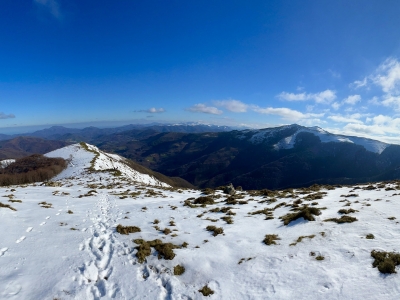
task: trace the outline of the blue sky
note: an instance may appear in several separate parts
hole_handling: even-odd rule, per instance
[[[179,122],[196,121],[216,124],[249,126],[258,128],[295,123],[311,126],[319,126],[333,132],[372,137],[400,144],[400,2],[395,0],[377,1],[290,1],[132,1],[28,0],[24,1],[0,1],[0,133],[23,130],[30,126],[61,124],[87,124],[106,125],[141,122]]]

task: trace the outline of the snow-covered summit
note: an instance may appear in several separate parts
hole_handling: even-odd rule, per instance
[[[88,173],[88,171],[94,171],[94,176],[101,176],[102,171],[106,172],[109,171],[118,176],[135,182],[154,186],[165,187],[169,187],[169,185],[160,181],[152,176],[147,174],[143,174],[129,167],[126,159],[118,155],[106,153],[100,150],[96,147],[92,145],[81,143],[83,144],[73,144],[60,149],[55,150],[44,155],[51,157],[59,157],[70,160],[67,169],[66,169],[53,179],[56,180],[80,176]]]
[[[363,146],[368,151],[381,154],[390,144],[366,138],[333,134],[317,126],[311,127],[305,127],[295,124],[273,128],[269,128],[257,130],[246,130],[242,132],[246,134],[246,136],[240,136],[240,138],[248,138],[253,143],[258,144],[269,140],[280,135],[285,131],[289,131],[291,133],[286,136],[273,145],[276,150],[285,149],[289,149],[293,148],[296,142],[298,134],[304,132],[313,134],[319,138],[322,143],[334,142],[341,143],[351,143]]]

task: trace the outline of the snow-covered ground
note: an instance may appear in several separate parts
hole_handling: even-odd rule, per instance
[[[265,196],[237,191],[237,204],[226,204],[226,196],[220,190],[214,193],[215,204],[193,207],[185,205],[184,200],[205,196],[201,191],[177,189],[152,184],[146,179],[143,183],[128,176],[116,176],[108,172],[88,172],[95,153],[76,145],[48,154],[54,156],[72,157],[69,167],[52,182],[45,185],[36,184],[0,188],[0,202],[15,209],[0,207],[0,299],[264,299],[398,299],[400,294],[399,274],[382,274],[372,266],[371,250],[400,251],[400,188],[397,183],[375,184],[367,189],[367,185],[319,190],[321,199],[305,200],[319,191],[296,190]],[[135,239],[158,240],[179,246],[172,260],[158,259],[158,254],[154,248],[143,264],[138,261]],[[307,221],[302,218],[285,226],[279,217],[293,212],[295,200],[303,200],[296,205],[324,208],[314,221]],[[340,218],[338,210],[351,208],[358,211],[347,215],[359,219],[352,223],[323,222],[329,218]],[[119,234],[116,229],[117,224],[140,227],[141,231],[127,235]],[[276,234],[280,238],[274,246],[262,242],[266,234]],[[205,228],[210,225],[223,228],[223,233],[215,236]],[[215,292],[207,298],[198,291],[206,285]],[[270,219],[266,220],[266,214],[249,214],[265,208],[271,208]],[[181,276],[173,275],[173,268],[178,265],[184,266],[185,271]],[[229,224],[221,217],[232,217],[233,224]],[[366,234],[373,234],[375,239],[366,239]],[[168,235],[162,231],[166,228],[172,230]],[[104,165],[100,155],[97,164]],[[215,211],[225,207],[229,207],[221,212]]]
[[[0,168],[4,168],[11,164],[11,163],[15,162],[15,159],[4,159],[6,160],[1,160],[0,163]]]

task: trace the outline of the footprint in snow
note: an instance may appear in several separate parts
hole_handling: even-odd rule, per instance
[[[60,215],[60,213],[56,213],[56,215]]]
[[[41,224],[40,222],[40,226],[42,226],[46,224],[46,222],[42,222]]]
[[[50,219],[50,216],[47,216],[45,219],[48,220],[46,219]]]
[[[26,232],[31,232],[33,228],[34,227],[28,227],[26,230]]]
[[[4,255],[8,250],[8,248],[6,247],[1,249],[0,250],[0,257]]]
[[[24,236],[20,237],[16,242],[17,243],[19,243],[23,241],[23,239],[24,241],[26,237]]]

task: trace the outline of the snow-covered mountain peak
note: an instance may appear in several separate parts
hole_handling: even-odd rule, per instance
[[[169,185],[160,181],[152,176],[147,174],[143,174],[129,167],[126,159],[118,155],[106,153],[102,151],[95,146],[88,144],[82,143],[78,144],[73,144],[46,154],[49,157],[60,157],[69,160],[68,168],[53,179],[58,180],[85,175],[83,174],[99,177],[101,177],[103,172],[110,173],[118,177],[127,179],[137,183],[162,187],[169,187]]]
[[[341,143],[351,143],[363,146],[368,151],[381,154],[390,144],[366,138],[333,134],[317,126],[311,127],[306,127],[295,124],[271,128],[256,130],[248,130],[242,131],[244,135],[239,136],[240,140],[246,138],[251,142],[257,144],[265,142],[282,135],[281,139],[272,146],[277,150],[293,148],[297,140],[298,134],[303,133],[311,133],[318,137],[322,143],[334,142]]]

